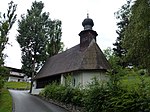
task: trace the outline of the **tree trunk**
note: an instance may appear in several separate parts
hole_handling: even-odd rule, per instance
[[[30,92],[28,93],[32,93],[33,81],[35,68],[35,59],[33,59],[32,71],[31,82]]]
[[[34,72],[32,72],[31,81],[31,85],[29,94],[30,93],[32,93],[33,82]]]

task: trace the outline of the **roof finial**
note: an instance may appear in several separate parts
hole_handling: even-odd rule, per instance
[[[87,18],[89,18],[89,13],[87,13]]]

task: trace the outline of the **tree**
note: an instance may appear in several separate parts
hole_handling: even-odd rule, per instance
[[[105,56],[109,62],[113,71],[116,72],[120,72],[118,71],[122,68],[121,67],[118,63],[119,57],[115,55],[114,50],[109,47],[103,51]]]
[[[118,36],[115,43],[113,45],[117,48],[113,48],[114,52],[115,55],[119,57],[118,64],[125,67],[126,65],[123,59],[126,53],[126,49],[124,47],[123,49],[122,42],[124,38],[124,34],[125,30],[129,23],[130,12],[131,4],[131,0],[127,0],[127,3],[122,6],[120,10],[118,10],[115,14],[117,20],[118,18],[119,22],[117,23],[118,29],[116,32],[118,35]]]
[[[61,38],[60,38],[62,34],[61,29],[61,21],[57,20],[53,20],[55,21],[52,21],[51,30],[49,32],[49,37],[51,38],[48,39],[47,50],[48,56],[50,57],[57,54],[58,52],[63,50],[63,43],[61,42]]]
[[[19,25],[18,31],[19,33],[17,37],[17,40],[20,45],[22,53],[22,68],[28,76],[34,77],[36,73],[40,68],[48,57],[58,53],[61,48],[61,25],[61,21],[57,20],[53,20],[53,22],[49,17],[49,13],[44,12],[44,14],[42,11],[44,7],[44,4],[41,2],[35,2],[37,1],[33,2],[30,10],[27,10],[27,15],[23,15],[21,16],[21,20],[18,21]]]
[[[8,5],[8,9],[7,13],[5,13],[1,16],[0,14],[0,65],[1,67],[4,63],[4,60],[5,56],[3,52],[7,43],[8,43],[8,39],[9,39],[7,36],[14,23],[15,23],[17,14],[15,14],[15,13],[17,6],[17,5],[12,2],[14,1],[11,1]]]
[[[4,13],[2,16],[0,12],[0,91],[3,86],[4,82],[4,81],[7,77],[8,73],[9,75],[9,71],[8,69],[4,67],[4,60],[6,55],[3,52],[5,48],[6,44],[8,44],[8,34],[9,32],[16,20],[16,16],[17,16],[15,13],[17,6],[17,5],[13,3],[13,2],[12,0],[9,4],[8,2],[8,6],[7,13]]]
[[[136,65],[144,67],[142,68],[147,68],[150,74],[150,71],[150,37],[150,4],[149,0],[136,0],[131,9],[131,14],[130,21],[126,29],[125,34],[124,40],[123,43],[124,48],[127,49],[128,53],[127,51],[126,61],[127,60],[133,63],[131,64],[136,64]]]

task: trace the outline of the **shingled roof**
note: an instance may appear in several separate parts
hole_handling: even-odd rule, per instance
[[[84,50],[81,50],[80,48],[80,44],[77,45],[63,52],[53,56],[47,59],[47,60],[41,69],[38,73],[35,78],[36,79],[47,77],[64,73],[72,72],[72,71],[89,70],[106,70],[110,69],[110,66],[104,55],[101,50],[97,44],[97,43],[92,41],[88,47]]]

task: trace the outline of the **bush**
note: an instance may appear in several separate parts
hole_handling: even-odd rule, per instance
[[[83,107],[84,105],[85,92],[83,89],[82,91],[78,88],[74,88],[73,91],[72,103],[73,105]]]
[[[4,85],[4,82],[2,77],[0,75],[0,95],[2,90],[2,89]]]
[[[2,89],[4,85],[4,81],[6,81],[8,77],[9,73],[9,70],[6,68],[2,66],[0,66],[0,95],[2,90]]]
[[[96,85],[97,86],[88,90],[87,89],[87,93],[85,99],[85,107],[88,112],[97,112],[102,111],[105,107],[107,105],[105,105],[109,96],[109,92],[107,91],[103,85],[98,86]]]
[[[115,75],[110,72],[107,74],[110,76],[110,80],[106,83],[103,83],[99,81],[94,78],[92,83],[88,85],[85,89],[75,88],[72,87],[68,85],[67,86],[59,85],[55,83],[49,85],[45,87],[45,88],[40,95],[46,97],[46,98],[55,100],[66,103],[67,104],[72,104],[76,106],[80,106],[85,108],[86,112],[141,112],[149,112],[150,110],[150,89],[147,76],[145,81],[145,76],[139,76],[139,79],[136,88],[137,89],[133,88],[128,89],[128,86],[124,86],[124,81],[122,84],[122,77],[120,77],[120,73],[115,74]],[[135,72],[131,71],[127,71],[128,73],[130,72],[135,75]],[[136,80],[131,80],[134,81],[138,81]],[[123,73],[122,70],[121,73]]]
[[[148,112],[150,111],[149,108],[150,110],[150,103],[149,105],[150,99],[149,94],[150,92],[147,85],[148,85],[145,81],[143,77],[140,77],[140,80],[137,87],[139,88],[135,89],[133,88],[131,89],[129,91],[129,89],[119,85],[117,85],[118,90],[114,93],[115,92],[111,90],[113,89],[108,89],[111,91],[109,91],[112,95],[111,94],[109,100],[108,100],[110,105],[109,106],[106,110],[108,111],[119,112],[127,112],[131,111],[132,112],[136,112],[140,111],[145,112],[147,111]]]
[[[70,86],[64,87],[66,86],[55,84],[57,83],[53,83],[49,85],[45,87],[45,88],[40,94],[40,96],[42,96],[48,99],[51,99],[66,103],[67,104],[73,104],[77,106],[83,106],[83,95],[84,95],[79,88],[73,88]]]
[[[144,78],[141,77],[141,79],[139,82],[138,88],[137,89],[133,89],[127,90],[129,89],[122,86],[124,85],[121,85],[121,77],[117,76],[119,74],[112,75],[110,72],[110,79],[108,83],[104,85],[99,82],[96,80],[95,79],[91,85],[89,85],[89,89],[87,90],[87,94],[85,98],[83,99],[87,99],[85,101],[85,107],[87,112],[131,112],[136,112],[140,111],[145,112],[149,112],[150,110],[150,92],[148,87],[148,83],[145,82]]]

